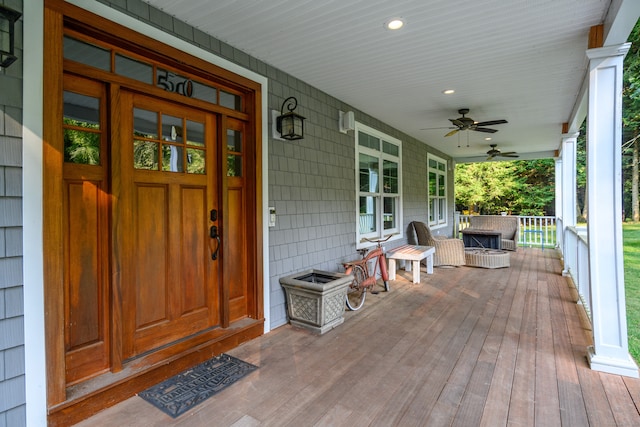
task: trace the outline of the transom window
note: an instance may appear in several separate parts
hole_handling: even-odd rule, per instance
[[[397,233],[400,238],[402,227],[401,154],[401,141],[361,124],[356,123],[356,154],[358,211],[357,216],[357,247],[369,245],[363,238],[375,239]]]
[[[434,155],[428,154],[428,182],[427,182],[429,206],[429,226],[435,226],[446,225],[447,221],[447,172],[446,161]]]

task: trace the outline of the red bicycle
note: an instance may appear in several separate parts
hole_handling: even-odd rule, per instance
[[[363,305],[366,297],[367,290],[374,294],[379,293],[373,289],[377,282],[378,267],[382,279],[385,291],[389,291],[387,264],[384,249],[381,244],[387,240],[392,236],[390,235],[383,239],[372,240],[365,238],[364,240],[377,244],[377,247],[372,250],[364,249],[359,250],[363,257],[359,260],[343,263],[346,274],[353,274],[354,278],[348,289],[346,299],[346,304],[349,309],[353,311],[360,309]],[[375,257],[375,262],[369,262],[374,259]],[[373,265],[372,269],[368,266]]]

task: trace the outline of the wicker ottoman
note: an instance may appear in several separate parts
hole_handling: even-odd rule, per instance
[[[492,269],[495,268],[499,268],[510,267],[510,260],[509,253],[505,251],[492,249],[470,248],[465,248],[465,261],[467,266],[486,268]]]

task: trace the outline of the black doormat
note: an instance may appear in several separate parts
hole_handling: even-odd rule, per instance
[[[174,418],[182,414],[243,377],[258,368],[253,365],[226,354],[221,354],[162,382],[140,393],[139,396]]]

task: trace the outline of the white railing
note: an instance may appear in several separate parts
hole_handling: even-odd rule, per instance
[[[535,246],[543,248],[552,248],[556,246],[556,216],[518,216],[520,223],[520,233],[518,237],[518,242],[519,246]],[[455,231],[458,238],[461,238],[460,231],[468,227],[470,223],[469,219],[470,215],[465,215],[459,214],[455,216],[457,218]]]
[[[563,266],[564,264],[563,275],[570,276],[574,284],[579,295],[580,301],[583,305],[588,316],[591,318],[592,309],[591,305],[588,257],[588,239],[586,227],[567,227],[564,232],[563,240]]]

